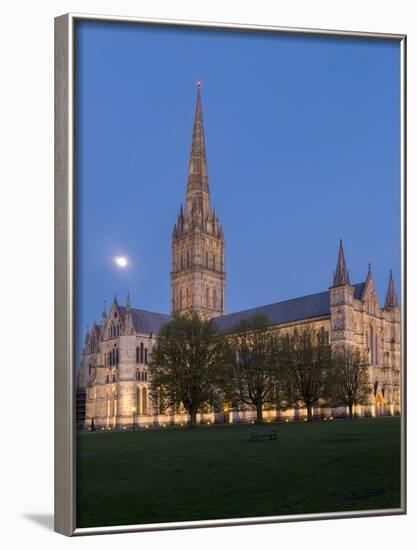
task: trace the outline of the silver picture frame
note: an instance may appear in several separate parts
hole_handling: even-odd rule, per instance
[[[67,536],[207,527],[360,517],[406,514],[406,352],[406,309],[407,305],[406,284],[406,164],[406,35],[366,32],[340,31],[321,29],[299,28],[172,20],[70,13],[55,18],[55,389],[55,531]],[[77,218],[74,174],[75,158],[75,137],[74,81],[76,76],[74,36],[77,22],[87,20],[101,22],[114,22],[135,25],[188,27],[295,35],[373,39],[399,42],[401,51],[401,386],[402,390],[401,409],[401,506],[394,509],[308,514],[154,524],[84,528],[77,528],[76,524],[75,397],[76,386],[75,341],[76,327],[75,304],[75,275]]]

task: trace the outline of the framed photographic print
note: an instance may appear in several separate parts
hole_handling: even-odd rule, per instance
[[[55,529],[67,535],[395,514],[405,513],[405,333],[406,313],[405,246],[405,180],[406,36],[69,14],[55,20],[56,178]]]

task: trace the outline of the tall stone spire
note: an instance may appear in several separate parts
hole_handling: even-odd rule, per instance
[[[198,83],[197,96],[186,196],[185,210],[181,207],[172,235],[171,305],[173,313],[195,311],[207,317],[212,317],[224,314],[225,292],[224,245],[224,235],[216,211],[211,211],[202,113],[200,83]]]
[[[398,298],[395,292],[394,282],[393,278],[392,271],[391,269],[390,274],[388,288],[385,299],[385,303],[384,308],[387,309],[398,307]]]
[[[186,215],[191,219],[196,219],[205,220],[210,213],[210,202],[207,165],[204,134],[203,123],[201,99],[201,83],[197,82],[197,99],[193,130],[191,150],[189,165],[188,181],[186,197]]]
[[[336,269],[334,273],[333,282],[333,286],[350,285],[349,273],[347,269],[344,253],[342,239],[340,239],[338,258]]]

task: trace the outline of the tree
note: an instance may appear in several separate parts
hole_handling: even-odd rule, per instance
[[[151,397],[160,409],[160,397],[163,396],[165,406],[176,410],[182,406],[190,416],[190,425],[195,427],[197,412],[201,412],[209,405],[214,404],[217,398],[216,391],[216,384],[218,377],[218,369],[223,353],[223,340],[219,335],[213,322],[200,317],[197,312],[190,313],[176,314],[172,320],[162,326],[152,352],[152,357],[149,367],[151,382]]]
[[[327,386],[326,383],[330,365],[330,346],[326,337],[326,333],[322,330],[319,331],[309,328],[300,331],[296,328],[291,332],[284,336],[282,340],[284,352],[288,367],[288,373],[293,382],[294,399],[304,401],[307,411],[307,419],[309,422],[312,418],[312,407],[325,395]]]
[[[357,348],[351,345],[340,345],[335,348],[332,353],[332,365],[330,381],[331,394],[334,399],[348,406],[349,414],[349,419],[354,419],[353,406],[359,404],[367,404],[369,396],[371,392],[368,369],[368,360],[366,354],[362,352]]]
[[[269,405],[277,406],[280,399],[280,386],[283,376],[282,369],[283,365],[280,360],[280,339],[276,332],[269,328],[268,318],[261,314],[256,314],[249,319],[242,321],[231,330],[226,338],[226,352],[222,380],[221,384],[224,390],[226,398],[235,404],[246,405],[256,408],[257,422],[262,423],[264,406]]]

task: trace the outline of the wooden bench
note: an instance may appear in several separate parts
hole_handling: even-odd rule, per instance
[[[276,430],[266,429],[259,429],[261,430],[253,431],[251,433],[251,441],[264,440],[276,440],[277,438],[277,434]]]

